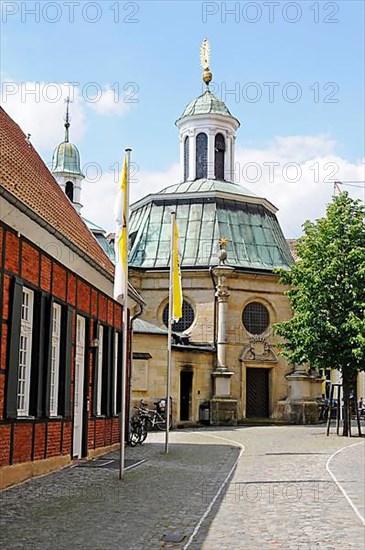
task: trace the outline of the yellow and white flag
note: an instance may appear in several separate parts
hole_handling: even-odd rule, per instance
[[[115,259],[114,298],[116,300],[120,299],[125,300],[127,295],[128,286],[128,210],[128,192],[127,169],[127,161],[125,156],[123,165],[120,183],[118,189],[115,210],[116,233],[115,234]]]
[[[182,316],[182,304],[183,300],[182,291],[181,272],[180,268],[179,245],[179,237],[178,228],[176,222],[175,216],[173,216],[173,231],[172,254],[172,261],[171,265],[172,269],[172,299],[173,303],[172,312],[172,317],[176,323]]]

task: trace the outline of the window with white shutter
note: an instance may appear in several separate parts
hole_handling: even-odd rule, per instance
[[[58,412],[58,399],[59,377],[60,355],[61,325],[61,306],[54,303],[52,307],[52,327],[51,350],[50,380],[49,402],[50,410],[50,416],[57,416]]]
[[[22,295],[21,318],[21,324],[19,348],[18,386],[17,393],[17,416],[28,416],[29,412],[30,377],[31,371],[32,336],[33,332],[33,319],[34,293],[29,289],[23,287]]]

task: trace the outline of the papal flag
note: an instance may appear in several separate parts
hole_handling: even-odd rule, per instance
[[[118,189],[115,210],[115,220],[116,224],[115,241],[115,259],[114,296],[115,300],[121,299],[124,300],[127,294],[128,263],[128,235],[127,231],[128,213],[128,193],[127,170],[127,161],[125,156],[123,165],[120,183]]]
[[[183,303],[182,291],[181,272],[180,267],[179,244],[179,235],[178,228],[176,222],[175,216],[174,215],[172,221],[173,225],[172,260],[172,299],[173,303],[172,312],[172,317],[176,323],[182,316],[182,301]]]

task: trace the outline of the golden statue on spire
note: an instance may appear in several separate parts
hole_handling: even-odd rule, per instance
[[[209,68],[210,58],[210,44],[207,38],[205,38],[202,43],[200,50],[200,53],[201,65],[203,69],[203,73],[202,78],[205,83],[209,88],[209,84],[211,81],[213,76]]]

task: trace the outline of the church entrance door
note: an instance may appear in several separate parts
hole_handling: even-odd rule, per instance
[[[265,368],[246,368],[246,418],[269,418],[269,374],[270,370]]]
[[[189,420],[190,416],[192,396],[192,383],[193,373],[190,371],[181,371],[180,376],[180,420]]]

